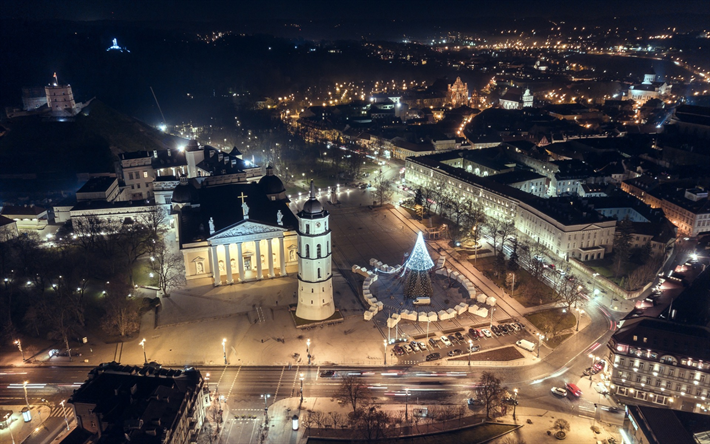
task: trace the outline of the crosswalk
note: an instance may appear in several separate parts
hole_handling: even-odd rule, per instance
[[[69,418],[73,417],[73,413],[71,408],[68,406],[56,406],[52,408],[52,409],[49,416],[50,418],[55,417],[60,418],[64,418],[66,413],[66,417]]]

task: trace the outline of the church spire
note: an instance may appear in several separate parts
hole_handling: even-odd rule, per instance
[[[316,199],[315,188],[313,178],[310,183],[310,191],[309,198],[310,200],[314,200]]]

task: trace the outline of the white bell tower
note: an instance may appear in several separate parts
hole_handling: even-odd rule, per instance
[[[334,314],[335,310],[332,283],[332,267],[331,234],[329,223],[329,214],[316,198],[314,184],[311,180],[309,199],[297,215],[299,219],[298,236],[298,300],[296,314],[299,318],[310,320],[325,320]]]

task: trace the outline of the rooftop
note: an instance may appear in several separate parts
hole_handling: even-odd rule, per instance
[[[710,329],[701,326],[684,324],[667,320],[643,317],[626,320],[612,337],[613,342],[652,350],[658,353],[660,358],[664,353],[679,358],[689,358],[706,361],[710,360]],[[674,310],[677,309],[677,299],[674,303]]]
[[[93,177],[88,180],[76,193],[85,193],[106,192],[117,180],[115,177],[101,176],[99,177]]]

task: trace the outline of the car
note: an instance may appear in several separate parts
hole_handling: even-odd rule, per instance
[[[618,407],[612,406],[602,406],[601,409],[609,412],[610,413],[618,413],[622,411],[623,410]]]
[[[491,332],[487,329],[481,329],[481,330],[483,334],[486,338],[491,338],[492,336]]]
[[[425,359],[427,360],[425,361],[430,361],[437,360],[441,358],[441,355],[438,353],[434,353],[427,355]]]
[[[398,345],[395,345],[395,347],[393,349],[396,356],[402,356],[404,353],[404,351],[402,347]]]
[[[476,331],[480,339],[481,337],[481,339],[485,338],[485,336],[481,329],[477,329]]]
[[[525,325],[519,322],[515,323],[520,327],[521,331],[525,329]]]
[[[404,350],[408,353],[413,353],[413,350],[409,344],[404,344],[403,346]]]
[[[428,349],[425,343],[421,342],[418,343],[418,344],[421,351],[426,352],[424,351],[428,351]]]
[[[453,356],[458,356],[462,354],[462,352],[460,349],[456,349],[448,352],[448,356],[452,357]]]
[[[510,325],[513,329],[515,332],[519,332],[521,330],[520,326],[516,323],[511,323]]]
[[[420,350],[420,349],[417,342],[413,341],[410,345],[413,351],[415,352],[419,352]]]
[[[438,341],[435,338],[431,338],[430,337],[429,342],[432,347],[432,348],[435,347],[439,346],[437,344]]]
[[[480,350],[480,346],[476,345],[470,347],[470,351],[471,353],[476,352]]]
[[[320,377],[334,377],[336,374],[336,372],[332,370],[329,370],[325,371],[321,371],[320,373]]]
[[[457,332],[454,334],[456,338],[460,341],[465,341],[464,337],[463,336],[460,332]]]
[[[446,346],[452,346],[452,344],[450,340],[445,336],[441,336],[440,341]]]
[[[468,334],[469,338],[473,340],[479,340],[479,336],[478,335],[474,329],[471,329]]]
[[[552,386],[551,391],[553,394],[558,396],[565,397],[567,396],[567,390],[563,388],[557,387],[553,387]]]
[[[470,406],[483,405],[483,401],[481,399],[473,398],[468,398],[467,403]]]
[[[459,340],[453,335],[449,335],[448,337],[449,341],[453,344],[458,344],[459,342]]]

